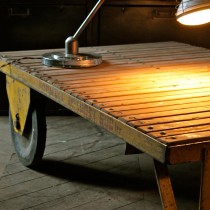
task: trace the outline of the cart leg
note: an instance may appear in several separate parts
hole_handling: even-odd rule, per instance
[[[203,162],[202,166],[201,181],[200,199],[199,206],[201,207],[198,209],[203,210],[209,210],[210,208],[210,149],[206,149],[204,152],[203,158],[202,162]]]
[[[177,210],[177,208],[175,199],[172,187],[171,182],[168,171],[167,165],[165,164],[163,164],[155,160],[154,161],[154,166],[156,178],[158,186],[161,199],[163,208],[165,210]]]

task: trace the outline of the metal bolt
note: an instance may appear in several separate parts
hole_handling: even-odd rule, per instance
[[[163,131],[160,132],[161,135],[165,135],[167,133]]]
[[[16,114],[15,118],[16,116],[16,118],[13,123],[15,128],[18,130],[20,129],[20,123],[19,118],[19,114]]]

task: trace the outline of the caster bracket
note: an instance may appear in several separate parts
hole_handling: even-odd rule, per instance
[[[8,76],[7,77],[6,79],[7,83],[7,93],[10,106],[10,110],[12,118],[14,129],[14,131],[20,134],[21,135],[23,134],[29,109],[30,103],[30,88],[26,86],[20,82]]]

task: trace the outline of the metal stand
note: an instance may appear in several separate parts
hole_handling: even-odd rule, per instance
[[[56,66],[60,67],[73,68],[90,67],[95,66],[101,64],[102,60],[102,58],[100,55],[92,53],[91,54],[87,54],[79,53],[78,45],[78,38],[79,36],[83,31],[92,19],[105,0],[99,0],[79,28],[73,36],[68,37],[65,41],[65,53],[59,52],[48,53],[43,55],[43,64],[49,66]]]

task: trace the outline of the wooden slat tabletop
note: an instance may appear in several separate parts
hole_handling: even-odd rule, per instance
[[[68,69],[52,67],[46,67],[41,64],[41,55],[50,50],[2,53],[8,58],[6,62],[12,62],[15,58],[19,61],[12,64],[32,75],[87,103],[146,134],[168,146],[205,141],[210,141],[210,50],[181,43],[173,42],[161,42],[155,43],[122,45],[81,48],[81,52],[93,52],[100,53],[103,57],[103,63],[99,66],[93,68],[81,69]]]

